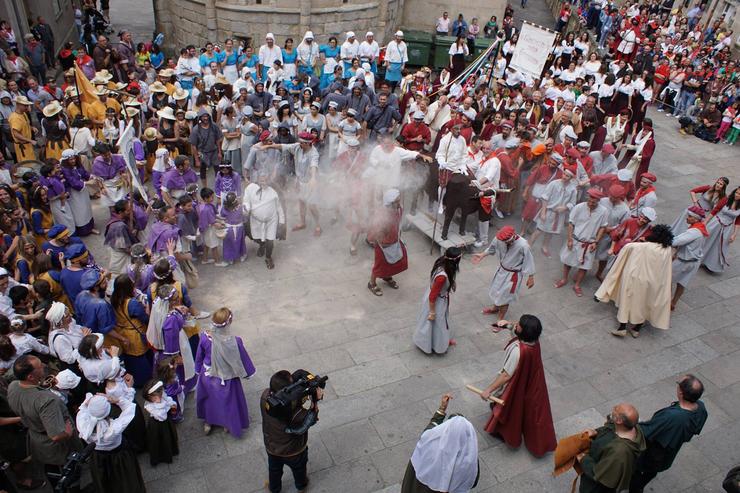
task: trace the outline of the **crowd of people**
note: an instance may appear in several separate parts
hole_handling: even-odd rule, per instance
[[[22,44],[2,22],[0,98],[0,227],[2,231],[0,279],[0,456],[9,463],[17,488],[34,489],[45,483],[26,460],[46,466],[53,483],[63,482],[70,453],[88,450],[96,491],[145,491],[137,455],[148,452],[151,465],[172,462],[178,453],[177,429],[190,391],[206,434],[216,425],[239,438],[250,422],[241,381],[256,371],[242,340],[228,331],[234,316],[226,306],[209,313],[196,307],[189,293],[198,286],[198,270],[241,264],[255,251],[269,269],[275,269],[275,244],[289,235],[307,242],[308,227],[316,238],[338,222],[344,226],[349,256],[359,256],[364,242],[375,255],[366,288],[376,297],[401,287],[396,277],[408,269],[408,253],[402,237],[410,216],[426,215],[447,242],[454,221],[461,239],[469,238],[475,266],[491,255],[499,258],[483,313],[495,316],[492,332],[511,331],[502,370],[480,394],[494,409],[485,429],[515,448],[522,442],[538,457],[557,448],[538,341],[543,325],[529,314],[515,323],[505,320],[510,305],[535,282],[535,254],[550,258],[555,248],[563,271],[553,290],[571,284],[575,297],[584,296],[583,279],[591,272],[602,283],[594,298],[619,305],[615,337],[639,337],[643,324],[667,330],[671,313],[700,267],[722,274],[740,222],[740,189],[724,177],[688,190],[687,207],[677,218],[657,219],[660,179],[649,167],[657,146],[649,107],[678,116],[682,132],[734,144],[737,137],[740,78],[730,54],[731,33],[721,19],[703,26],[694,13],[654,1],[617,6],[605,1],[562,6],[557,28],[567,26],[571,9],[578,9],[580,31],[559,34],[541,75],[526,74],[508,66],[519,38],[509,6],[500,26],[494,16],[484,27],[442,14],[434,29],[458,37],[450,49],[450,65],[437,73],[426,67],[411,70],[403,31],[397,31],[382,49],[369,31],[360,42],[353,31],[320,44],[309,30],[299,44],[267,34],[259,47],[234,42],[182,47],[178,56],[166,57],[159,37],[136,44],[125,29],[113,43],[104,31],[66,46],[54,57],[52,32],[40,17]],[[700,432],[706,417],[700,380],[688,374],[678,382],[677,402],[643,423],[631,404],[616,405],[606,426],[572,439],[582,475],[581,491],[640,491],[657,473],[668,468],[682,444]],[[413,453],[401,491],[468,491],[478,482],[477,445],[472,425],[462,416],[446,419],[447,395]],[[306,488],[306,434],[316,418],[320,390],[311,394],[313,414],[273,413],[276,394],[307,375],[277,372],[260,400],[272,492],[280,491],[283,465],[292,468],[297,489]],[[464,246],[453,246],[434,262],[412,339],[422,352],[443,354],[456,344],[449,311]],[[468,71],[469,42],[481,35],[497,40],[487,60]],[[86,236],[103,234],[108,264],[100,265],[85,243]],[[93,208],[108,212],[105,224],[95,224]],[[460,447],[459,455],[440,454],[449,447]]]

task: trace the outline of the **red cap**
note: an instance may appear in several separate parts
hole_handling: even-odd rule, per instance
[[[496,237],[499,240],[504,241],[509,241],[512,237],[516,235],[516,231],[514,227],[510,226],[504,226],[497,232]]]
[[[657,181],[657,177],[653,174],[649,172],[646,172],[640,175],[641,180],[643,178],[645,178],[654,183],[655,182]]]
[[[704,219],[706,215],[706,212],[702,207],[695,205],[688,208],[689,215],[693,215],[701,219]]]
[[[502,120],[501,126],[504,127],[512,128],[513,130],[514,124],[511,120]]]
[[[268,130],[264,130],[259,136],[259,142],[263,142],[269,138],[271,134],[270,133]]]
[[[581,155],[579,151],[575,148],[574,147],[570,147],[566,152],[566,156],[570,158],[577,159],[581,157]]]
[[[625,188],[616,184],[614,184],[609,187],[608,192],[610,198],[619,199],[623,200],[626,196],[626,192]]]
[[[605,196],[603,192],[597,188],[593,187],[592,187],[587,190],[587,194],[592,198],[599,199],[606,197]]]
[[[575,176],[577,171],[577,166],[575,165],[564,165],[563,167],[563,171],[566,172],[570,173],[571,176]]]

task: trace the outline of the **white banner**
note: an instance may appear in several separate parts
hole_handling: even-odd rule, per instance
[[[129,122],[125,129],[121,134],[117,144],[120,153],[123,157],[127,165],[128,170],[131,177],[131,183],[141,194],[144,199],[149,203],[147,191],[140,180],[138,170],[136,163],[134,148],[134,133],[133,122],[129,121]]]
[[[556,33],[553,31],[524,22],[522,26],[516,46],[509,66],[534,78],[539,78],[552,48]]]

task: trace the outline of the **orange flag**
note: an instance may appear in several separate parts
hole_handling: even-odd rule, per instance
[[[74,65],[76,81],[76,86],[79,93],[80,100],[82,103],[89,104],[99,100],[98,96],[95,93],[95,88],[88,78],[85,75],[75,61]]]

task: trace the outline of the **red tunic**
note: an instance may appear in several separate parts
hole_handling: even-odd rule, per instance
[[[493,411],[484,428],[486,432],[500,435],[506,444],[515,448],[520,447],[524,435],[525,446],[532,454],[539,457],[550,451],[555,450],[557,444],[539,343],[531,345],[519,343],[520,354],[517,368],[502,395],[505,405],[495,405]],[[514,338],[506,346],[518,340]]]
[[[368,241],[374,244],[374,263],[372,269],[372,276],[380,278],[388,278],[407,270],[408,266],[408,258],[405,245],[401,242],[402,253],[403,253],[401,260],[393,264],[387,262],[383,253],[381,246],[389,246],[399,241],[400,225],[403,215],[403,208],[394,209],[383,207],[377,213],[376,217],[368,236]]]
[[[522,220],[527,221],[533,221],[541,207],[540,201],[531,195],[531,188],[536,184],[540,184],[544,185],[549,184],[551,181],[562,178],[562,171],[558,168],[552,168],[546,164],[542,164],[533,171],[528,177],[526,185],[529,190],[527,200],[522,210]],[[544,159],[542,163],[547,163]]]
[[[590,182],[592,186],[599,187],[607,195],[610,187],[615,184],[627,189],[626,197],[628,201],[632,200],[634,198],[636,191],[636,187],[634,181],[627,182],[623,182],[619,180],[616,174],[604,174],[600,175],[594,175],[590,177]]]
[[[431,142],[431,133],[429,127],[423,123],[412,122],[404,125],[400,133],[400,134],[405,140],[402,146],[406,149],[414,151],[419,151],[423,150],[424,146]],[[414,141],[412,139],[420,136],[424,139],[420,142]]]
[[[618,226],[610,233],[614,246],[613,251],[616,256],[624,246],[630,243],[646,237],[650,234],[651,228],[649,225],[646,227],[641,227],[638,223],[638,218],[628,218]]]

